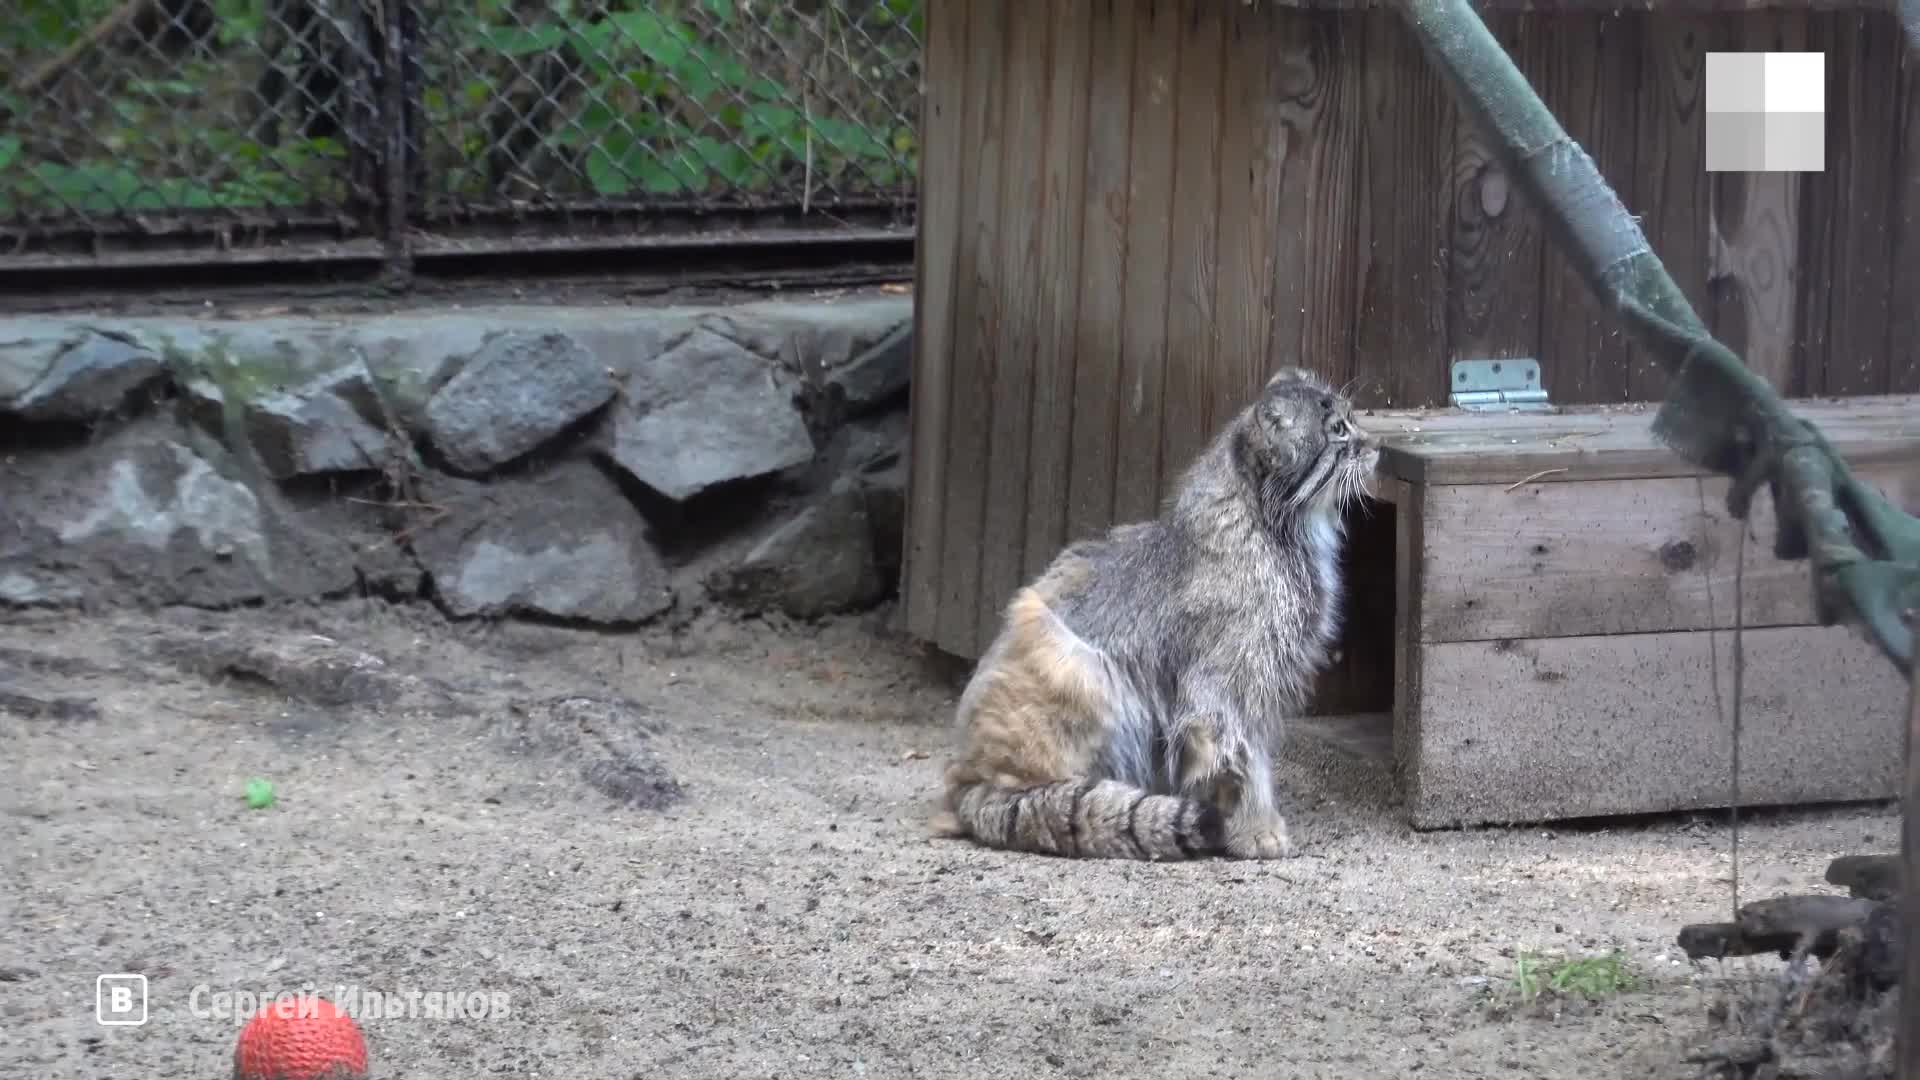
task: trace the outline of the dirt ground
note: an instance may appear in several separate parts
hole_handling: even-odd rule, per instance
[[[1073,862],[983,851],[924,832],[957,684],[884,626],[887,613],[805,629],[706,618],[677,630],[610,635],[513,624],[450,626],[428,610],[371,602],[241,613],[9,614],[0,619],[0,829],[0,1075],[43,1078],[226,1077],[239,1018],[214,1014],[208,991],[442,991],[504,994],[505,1011],[476,1017],[361,1016],[379,1077],[937,1077],[1172,1076],[1584,1078],[1693,1075],[1680,1059],[1722,994],[1774,976],[1772,958],[1697,967],[1673,960],[1676,929],[1727,911],[1729,860],[1719,819],[1416,834],[1401,826],[1373,784],[1291,763],[1282,771],[1300,858],[1270,863]],[[1743,895],[1813,890],[1831,856],[1890,848],[1899,825],[1888,807],[1764,814],[1743,833]],[[1579,954],[1619,947],[1640,985],[1599,1000],[1507,1009],[1519,952]],[[146,974],[150,1020],[139,1028],[96,1024],[96,975]],[[250,810],[241,793],[256,775],[274,783],[278,804]]]

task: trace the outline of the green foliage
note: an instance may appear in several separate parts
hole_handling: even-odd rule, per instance
[[[898,31],[918,21],[919,0],[881,0],[853,26],[831,5],[815,25],[780,10],[756,10],[754,26],[745,25],[732,0],[700,0],[691,4],[658,3],[589,22],[553,21],[532,26],[477,19],[470,36],[484,49],[517,65],[471,60],[476,74],[458,97],[476,103],[514,92],[529,58],[563,55],[571,62],[585,105],[548,141],[551,149],[570,152],[595,195],[690,196],[728,191],[760,194],[809,182],[889,188],[911,178],[917,144],[913,129],[895,116],[886,96],[914,92],[912,54],[888,57],[880,42],[908,48],[914,39]],[[815,65],[798,88],[772,73],[782,65]],[[457,123],[460,100],[429,95],[428,106]],[[764,57],[747,56],[736,46],[743,41],[771,46]],[[513,71],[508,86],[489,83],[485,72]],[[461,189],[479,181],[478,169],[457,175]],[[861,52],[832,48],[836,40],[859,43]],[[796,44],[809,55],[799,60],[779,44]],[[843,109],[866,105],[864,117],[848,118]],[[484,154],[484,136],[467,150]]]
[[[86,28],[118,7],[122,0],[16,0],[19,15],[0,20],[0,56],[12,57],[40,53],[50,57],[71,43]]]
[[[426,7],[423,100],[431,200],[473,202],[609,199],[786,199],[898,187],[912,182],[918,148],[912,124],[922,0],[828,0],[815,15],[797,15],[788,5],[732,0],[561,0],[542,6],[482,0]],[[216,23],[206,41],[174,56],[137,43],[95,46],[66,78],[27,99],[0,93],[0,216],[340,203],[346,196],[346,148],[339,138],[297,138],[298,117],[284,116],[277,145],[260,139],[255,89],[274,41],[290,63],[291,49],[268,21],[267,0],[214,0]],[[57,55],[118,6],[120,0],[21,0],[20,16],[0,23],[0,70],[29,71]],[[531,79],[562,58],[569,71],[530,145],[522,133],[504,177],[493,144],[500,117],[519,118],[540,94]]]
[[[1522,953],[1517,959],[1511,986],[1513,994],[1521,1000],[1531,1002],[1548,993],[1561,996],[1578,995],[1593,998],[1603,997],[1633,989],[1635,982],[1624,955],[1617,951],[1603,955],[1571,958],[1553,962],[1531,953]]]

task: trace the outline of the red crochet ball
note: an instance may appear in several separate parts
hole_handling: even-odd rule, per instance
[[[314,997],[275,1000],[262,1006],[241,1030],[234,1054],[234,1080],[364,1080],[368,1075],[368,1053],[363,1037],[354,1021],[325,999]]]

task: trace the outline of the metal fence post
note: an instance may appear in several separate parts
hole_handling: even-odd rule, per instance
[[[409,235],[412,221],[414,163],[418,145],[419,94],[422,80],[418,78],[414,33],[421,21],[414,0],[384,0],[380,5],[382,16],[382,97],[381,150],[384,167],[382,198],[384,212],[381,231],[385,250],[384,284],[390,289],[401,290],[412,284],[413,260]]]

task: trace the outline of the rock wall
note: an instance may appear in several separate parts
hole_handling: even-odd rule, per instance
[[[431,601],[454,617],[528,616],[611,625],[639,624],[713,603],[808,618],[876,605],[895,588],[902,542],[911,300],[875,294],[838,300],[669,309],[482,309],[327,319],[12,319],[0,332],[0,605],[179,604],[212,607],[363,592]]]

